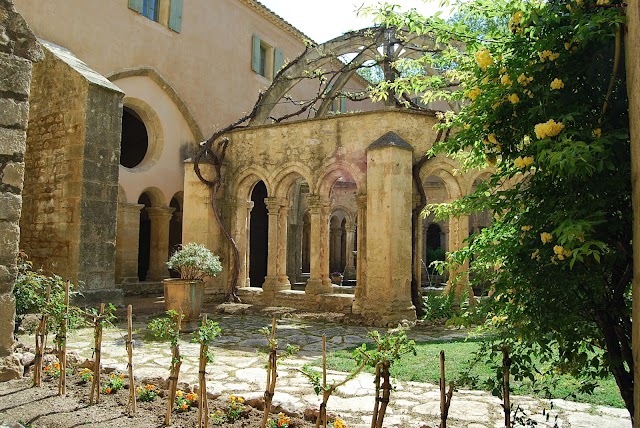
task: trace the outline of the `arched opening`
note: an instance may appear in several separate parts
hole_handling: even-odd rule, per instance
[[[140,212],[139,240],[138,253],[138,277],[139,281],[145,281],[146,279],[150,264],[151,234],[151,222],[147,208],[152,206],[151,200],[148,194],[145,192],[138,198],[138,204],[143,204],[144,206]]]
[[[438,275],[431,263],[435,261],[444,261],[447,248],[447,227],[441,223],[436,223],[433,214],[423,220],[422,237],[422,272],[421,277],[422,281],[422,285],[437,286],[446,281],[447,275]],[[440,176],[432,175],[425,179],[424,183],[424,187],[427,197],[428,203],[442,203],[447,202],[450,198],[445,182]]]
[[[182,243],[182,220],[183,216],[181,199],[182,193],[181,191],[171,199],[169,206],[174,209],[169,225],[169,256],[171,256],[179,247]],[[170,276],[177,279],[179,276],[178,272],[170,270]]]
[[[127,107],[123,108],[120,162],[121,165],[128,168],[133,168],[139,165],[144,159],[147,153],[149,146],[149,141],[147,129],[143,121],[135,111]]]
[[[264,283],[267,272],[268,248],[268,213],[265,201],[267,194],[267,188],[263,181],[259,181],[255,186],[251,194],[251,200],[254,204],[250,214],[249,264],[249,271],[250,285],[253,287],[261,287]]]
[[[346,220],[344,212],[338,209],[332,216],[330,220],[330,229],[329,233],[330,267],[331,272],[338,272],[343,273],[346,266]]]

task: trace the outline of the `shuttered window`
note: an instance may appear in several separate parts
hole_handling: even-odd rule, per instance
[[[265,42],[257,35],[253,33],[252,40],[252,57],[251,66],[253,71],[265,77],[270,79],[274,77],[283,65],[283,54],[281,50],[271,46]]]
[[[170,6],[169,21],[168,25],[170,29],[174,31],[179,33],[181,32],[182,10],[183,4],[183,0],[171,0]]]
[[[275,47],[274,52],[274,64],[273,75],[275,76],[282,67],[283,63],[283,55],[281,50]]]

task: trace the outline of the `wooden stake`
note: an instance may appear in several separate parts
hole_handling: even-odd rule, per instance
[[[267,375],[267,381],[264,399],[265,399],[265,406],[263,420],[261,426],[262,428],[266,428],[267,423],[268,421],[275,388],[277,373],[277,345],[273,345],[275,338],[276,324],[276,320],[275,316],[272,320],[272,326],[270,334],[269,343],[270,348]]]
[[[503,403],[505,419],[505,428],[511,428],[511,417],[509,387],[509,374],[510,370],[511,360],[509,356],[509,352],[507,347],[502,347],[503,357],[503,395],[504,403]]]
[[[65,284],[65,300],[64,319],[63,319],[60,331],[60,337],[58,338],[60,373],[58,388],[58,395],[66,395],[66,346],[67,336],[69,305],[69,294],[70,282],[68,279]]]
[[[172,348],[172,358],[169,381],[169,396],[167,412],[165,416],[165,425],[170,425],[171,415],[176,394],[178,377],[181,364],[181,358],[178,342]],[[179,337],[182,318],[182,310],[180,310],[175,324],[177,329],[177,333]]]
[[[441,415],[441,419],[440,428],[446,428],[446,426],[451,399],[453,391],[453,387],[454,383],[452,382],[449,383],[449,390],[450,391],[446,392],[445,365],[445,354],[444,350],[440,350],[440,393],[441,401],[440,405]]]
[[[34,386],[40,387],[42,380],[42,368],[46,334],[48,317],[46,312],[41,315],[39,326],[36,331],[36,350],[34,365],[34,378],[33,380]],[[51,287],[49,284],[47,288],[44,307],[45,311],[50,301]]]
[[[95,355],[93,367],[93,378],[90,395],[90,405],[92,405],[95,396],[95,403],[99,403],[100,399],[100,395],[101,381],[100,377],[101,373],[101,353],[102,331],[102,325],[101,321],[105,310],[105,304],[101,303],[98,315],[94,319],[94,345]]]
[[[132,360],[133,348],[134,345],[132,337],[132,305],[128,305],[127,309],[128,325],[128,339],[126,345],[127,345],[128,363],[129,387],[129,403],[128,401],[129,416],[135,416],[136,412],[136,400],[135,381],[133,373],[133,364]]]
[[[199,428],[205,427],[206,428],[209,426],[209,410],[207,398],[206,375],[206,369],[208,345],[202,342],[200,348],[199,373],[199,387],[200,397],[199,402],[198,425]],[[207,321],[207,316],[205,313],[202,321],[202,325],[206,325]]]

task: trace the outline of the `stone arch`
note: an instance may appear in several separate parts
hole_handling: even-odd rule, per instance
[[[270,195],[280,198],[286,198],[291,186],[300,179],[305,180],[311,189],[312,184],[313,184],[311,172],[306,168],[302,166],[297,162],[288,162],[281,167],[276,175],[271,179],[274,186],[274,192]]]
[[[252,166],[252,167],[245,169],[233,182],[230,193],[233,197],[246,201],[251,200],[251,194],[256,183],[262,180],[267,188],[267,194],[271,194],[272,190],[271,189],[272,187],[267,179],[268,175],[267,171],[263,168],[258,166]]]
[[[469,194],[473,193],[477,184],[478,180],[485,181],[491,176],[491,173],[487,171],[474,171],[468,175],[468,183],[465,189],[465,194]]]
[[[333,163],[325,169],[324,174],[318,182],[314,190],[316,194],[322,197],[329,197],[331,189],[335,183],[340,177],[344,177],[346,171],[346,175],[355,183],[358,195],[366,193],[366,188],[364,175],[354,169],[351,165],[344,162],[338,162]]]
[[[448,193],[449,200],[453,200],[459,198],[463,195],[463,187],[458,179],[454,175],[453,171],[457,165],[454,162],[447,159],[440,159],[436,162],[430,163],[428,161],[426,166],[420,171],[420,179],[423,184],[429,176],[434,176],[440,178],[445,183],[445,187]]]
[[[350,208],[344,205],[339,204],[341,205],[334,205],[332,208],[331,216],[333,217],[333,215],[337,212],[341,212],[344,214],[344,218],[347,220],[347,224],[355,224],[357,213],[355,212]]]
[[[131,68],[116,71],[105,76],[112,82],[129,77],[138,76],[143,76],[147,77],[157,84],[158,87],[161,88],[174,103],[187,123],[196,141],[200,141],[204,140],[204,136],[186,103],[171,84],[153,68],[148,66],[143,66],[139,67]]]
[[[155,187],[148,187],[143,190],[139,196],[138,199],[144,194],[147,194],[150,200],[152,207],[165,207],[167,206],[166,202],[166,198],[161,190]]]
[[[169,207],[175,209],[171,214],[171,218],[169,222],[169,255],[173,254],[179,247],[182,243],[182,228],[184,197],[184,191],[180,191],[174,194],[169,203]],[[179,275],[175,272],[170,271],[171,277],[179,277]]]
[[[160,158],[164,147],[164,134],[162,124],[155,110],[147,103],[137,98],[125,97],[123,101],[123,108],[127,108],[133,111],[139,117],[146,127],[148,144],[145,156],[137,166],[130,168],[121,165],[121,167],[131,172],[141,172],[146,171],[155,165]]]

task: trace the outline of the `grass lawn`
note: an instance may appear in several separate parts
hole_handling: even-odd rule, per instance
[[[477,364],[470,372],[470,376],[477,377],[481,382],[477,385],[470,385],[461,381],[461,376],[468,366],[467,362],[473,358],[473,354],[480,346],[478,342],[466,341],[456,342],[424,342],[416,343],[417,355],[406,355],[395,365],[391,369],[392,376],[405,381],[429,382],[437,384],[439,380],[439,356],[440,350],[444,350],[446,359],[446,373],[447,383],[451,380],[455,381],[457,387],[472,388],[480,389],[484,387],[482,380],[495,375],[489,366],[484,364]],[[564,398],[580,402],[624,408],[624,404],[614,379],[610,377],[600,381],[593,394],[581,394],[571,397],[579,384],[579,380],[567,375],[559,375],[559,380],[555,388],[551,388],[551,395],[547,397],[544,393],[535,391],[530,381],[511,382],[512,394],[536,396],[543,398]],[[344,350],[327,354],[327,365],[329,369],[349,372],[357,368],[350,351]],[[539,384],[551,387],[550,382],[542,380]],[[314,364],[321,365],[321,359]]]

